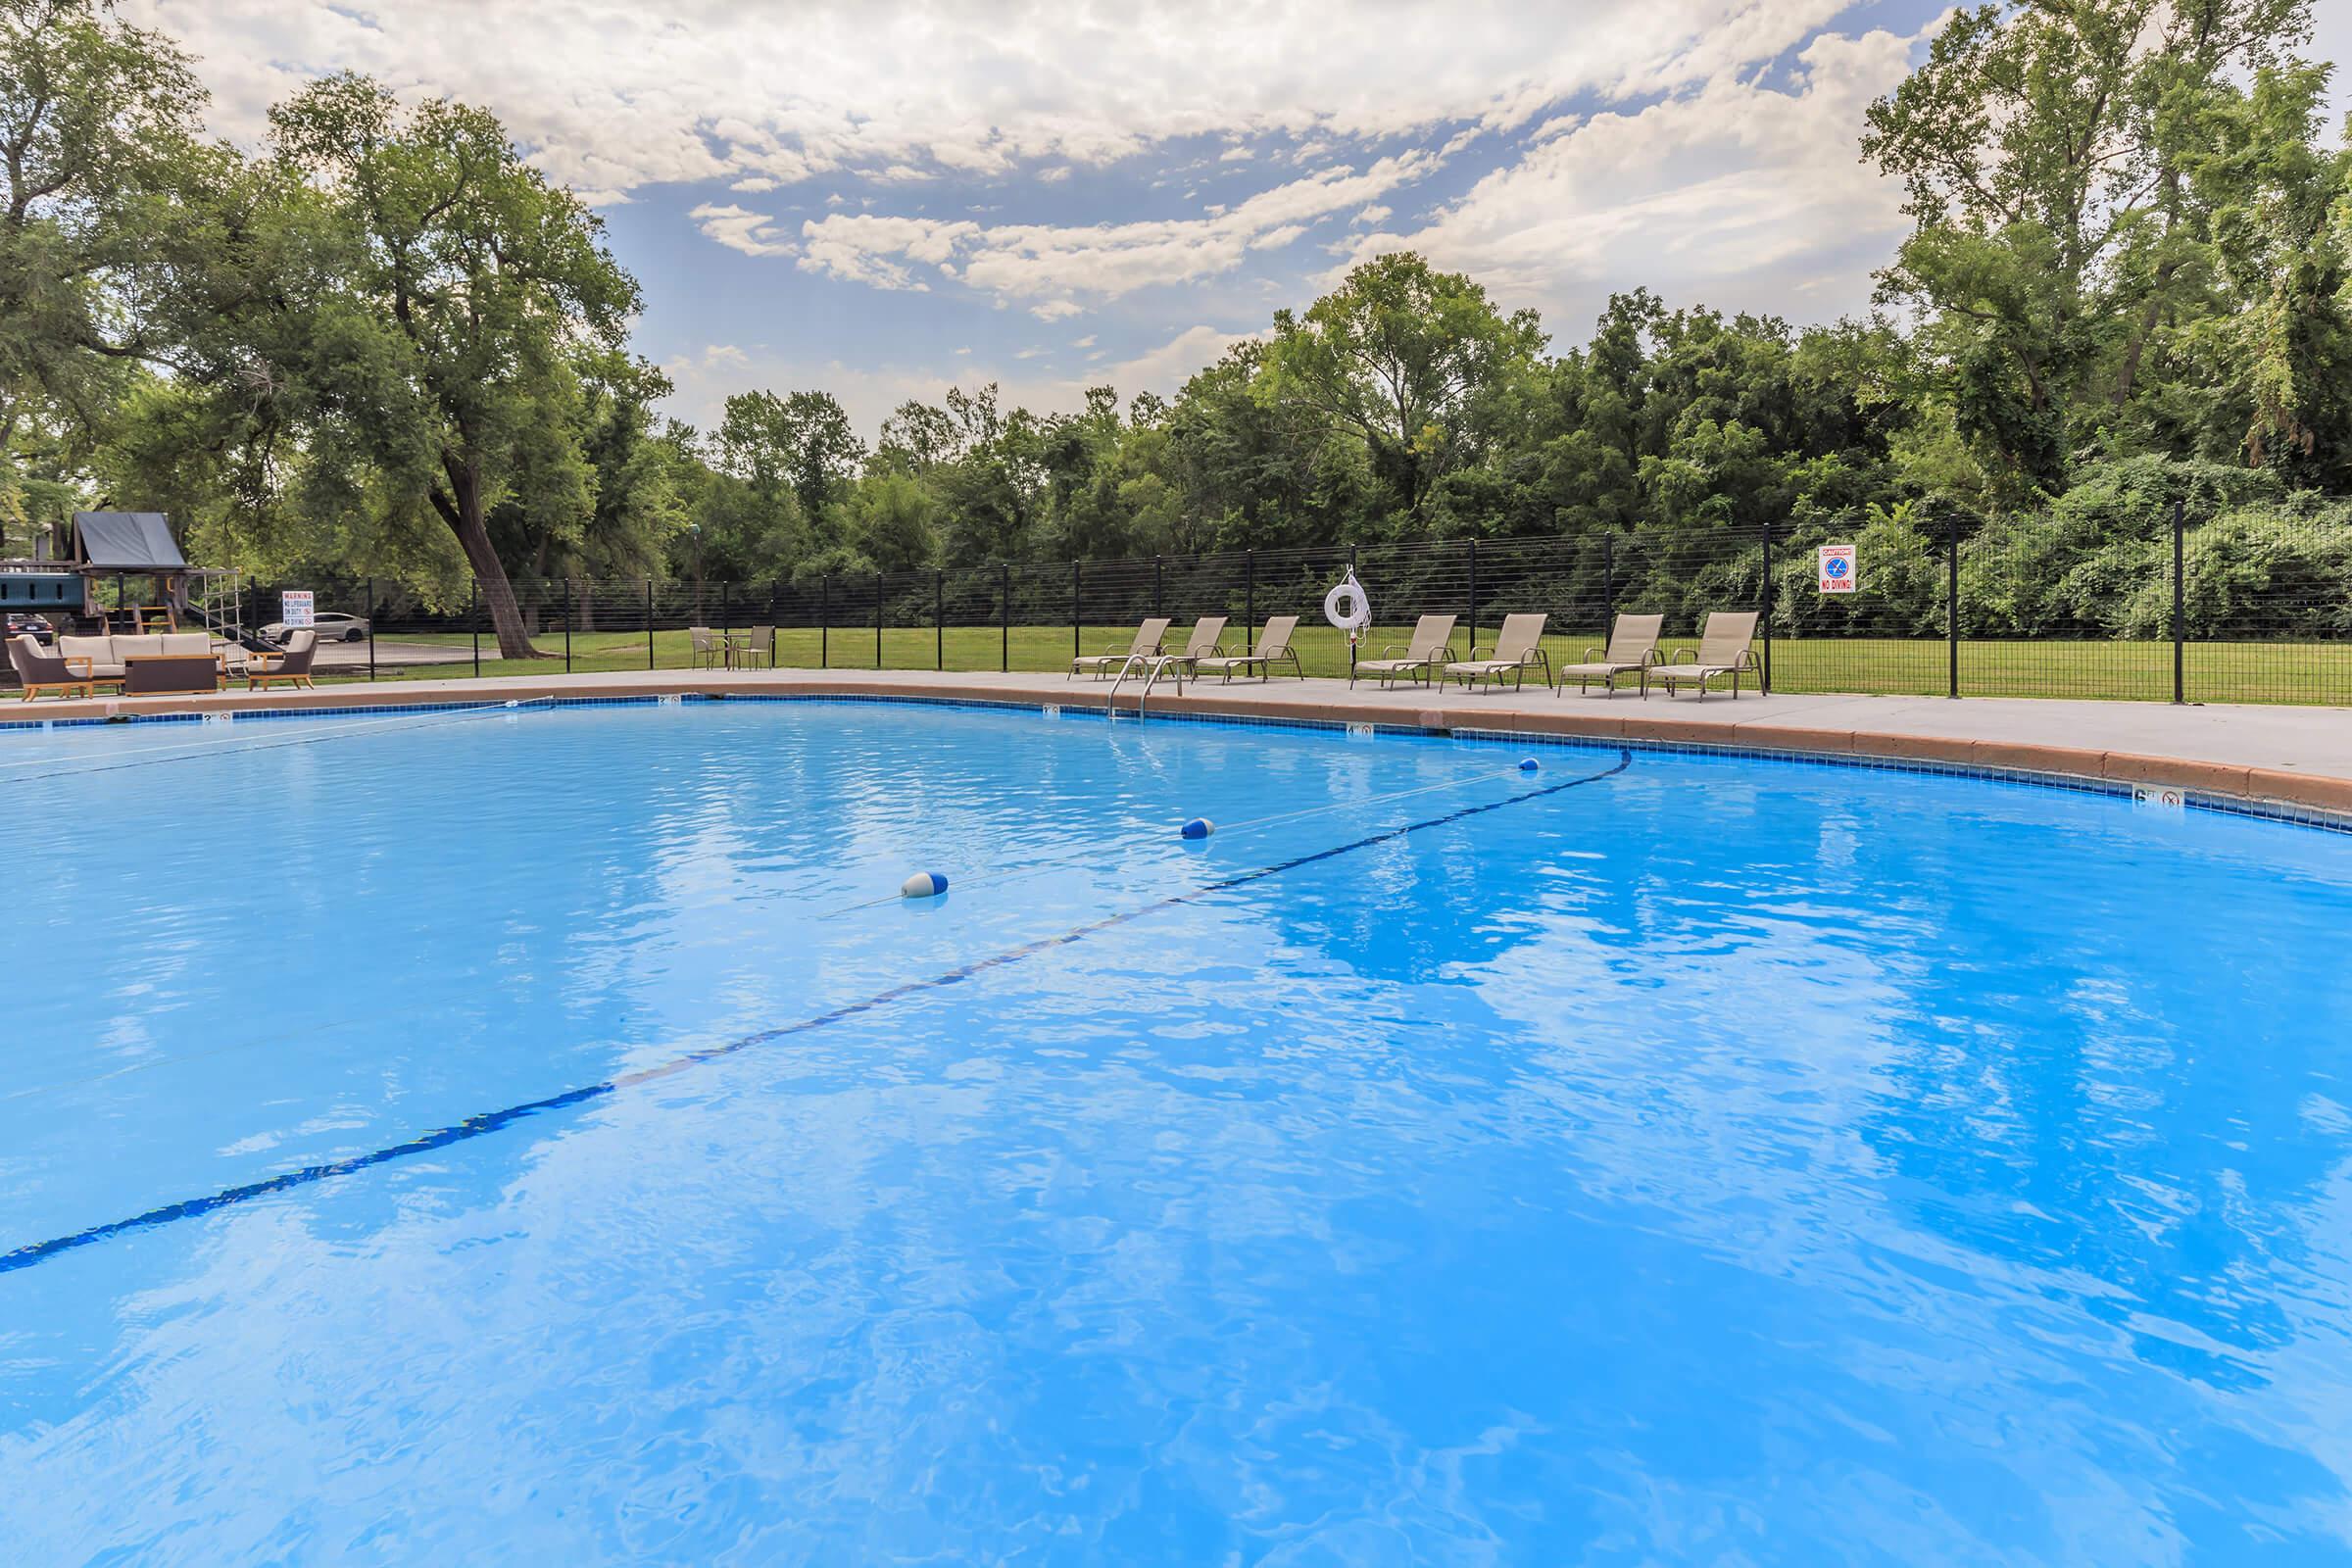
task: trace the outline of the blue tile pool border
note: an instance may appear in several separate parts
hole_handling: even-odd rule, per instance
[[[1471,725],[1449,726],[1164,710],[1134,722],[1371,735],[1375,737],[1590,751],[1615,751],[1937,776],[2132,800],[2137,792],[2130,782],[2066,773],[1934,760],[1693,742],[1577,736]],[[1046,714],[1061,718],[1116,721],[1107,708],[1030,697],[945,696],[915,693],[790,691],[760,692],[689,692],[626,694],[227,710],[210,712],[134,712],[48,719],[31,717],[0,719],[0,733],[72,729],[135,724],[320,720],[466,711],[614,708],[673,705],[810,703],[918,707]],[[2352,835],[2352,815],[2290,803],[2183,790],[2183,808]]]

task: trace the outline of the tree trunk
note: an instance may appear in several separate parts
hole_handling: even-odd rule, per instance
[[[454,494],[446,496],[436,488],[431,499],[460,543],[475,575],[482,603],[489,609],[502,660],[555,658],[533,647],[515,594],[486,530],[480,504],[480,487],[470,468],[449,460],[445,465]]]
[[[574,617],[574,629],[582,633],[590,633],[596,629],[595,624],[593,584],[592,579],[579,579],[576,584],[577,607]]]

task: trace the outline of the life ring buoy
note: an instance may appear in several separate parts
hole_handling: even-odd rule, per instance
[[[1331,625],[1346,631],[1359,632],[1371,624],[1371,612],[1367,594],[1351,569],[1342,582],[1329,591],[1324,602],[1324,612]]]

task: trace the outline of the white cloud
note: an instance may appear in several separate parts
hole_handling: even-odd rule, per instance
[[[1084,308],[1067,299],[1055,299],[1030,308],[1030,313],[1039,319],[1048,322],[1085,314]]]
[[[1229,164],[1250,161],[1254,156],[1253,150],[1247,146],[1235,146],[1225,150],[1219,157],[1219,162]]]
[[[1393,209],[1385,205],[1375,204],[1362,209],[1350,220],[1353,225],[1377,224],[1384,221],[1393,215]]]
[[[1088,349],[1094,347],[1097,341],[1097,335],[1091,333],[1073,341],[1072,347],[1080,349]]]
[[[723,246],[754,257],[793,255],[795,248],[776,227],[774,220],[737,205],[705,203],[693,208],[688,215],[707,236]]]
[[[763,193],[773,191],[780,188],[780,182],[772,177],[761,175],[742,178],[730,183],[729,188],[734,191],[748,193]]]
[[[1200,218],[1084,226],[1022,224],[980,225],[967,220],[835,215],[804,223],[802,269],[888,288],[921,287],[913,268],[925,266],[1005,302],[1037,301],[1031,308],[1043,320],[1078,314],[1075,293],[1112,299],[1149,286],[1194,281],[1238,268],[1250,250],[1289,244],[1323,217],[1354,207],[1432,172],[1439,162],[1427,153],[1410,152],[1380,160],[1360,173],[1343,165],[1267,189],[1222,212]]]
[[[580,189],[619,196],[647,183],[766,177],[786,184],[833,171],[1002,173],[1039,165],[1101,167],[1181,136],[1348,142],[1446,125],[1513,128],[1568,95],[1652,94],[1778,57],[1851,0],[1587,0],[1579,5],[1438,7],[1398,0],[1298,0],[1282,6],[1225,8],[1205,26],[1193,0],[1138,0],[1114,13],[1072,3],[1000,3],[979,14],[928,0],[808,0],[785,9],[752,0],[405,0],[396,6],[337,0],[122,0],[126,17],[183,38],[217,94],[217,125],[235,137],[258,136],[266,108],[312,76],[342,68],[372,74],[408,95],[446,93],[496,111],[549,174]]]
[[[1725,76],[1632,114],[1602,113],[1537,142],[1414,231],[1359,235],[1347,260],[1410,248],[1448,270],[1466,270],[1510,302],[1542,307],[1554,331],[1576,336],[1611,290],[1645,283],[1671,300],[1793,313],[1812,319],[1864,306],[1871,270],[1906,228],[1899,188],[1859,162],[1854,138],[1868,103],[1902,79],[1917,41],[1879,31],[1856,38],[1823,34],[1804,49],[1792,90],[1782,91]]]

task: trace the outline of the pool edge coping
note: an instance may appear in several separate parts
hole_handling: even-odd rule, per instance
[[[1748,720],[1712,723],[1639,715],[1513,710],[1490,726],[1439,709],[1416,711],[1408,721],[1394,708],[1317,698],[1295,700],[1270,695],[1274,687],[1160,695],[1150,718],[1635,749],[1643,751],[1799,760],[2030,783],[2128,797],[2146,789],[2187,808],[2352,833],[2352,778],[2123,751]],[[226,692],[133,705],[131,699],[65,705],[74,710],[0,716],[0,733],[122,724],[487,710],[513,707],[637,706],[671,701],[868,701],[1104,715],[1111,710],[1107,690],[1073,686],[1064,693],[815,675],[786,685],[671,671],[622,686],[587,687],[558,679],[500,689],[472,699],[404,700],[399,685],[312,689],[298,694]]]

